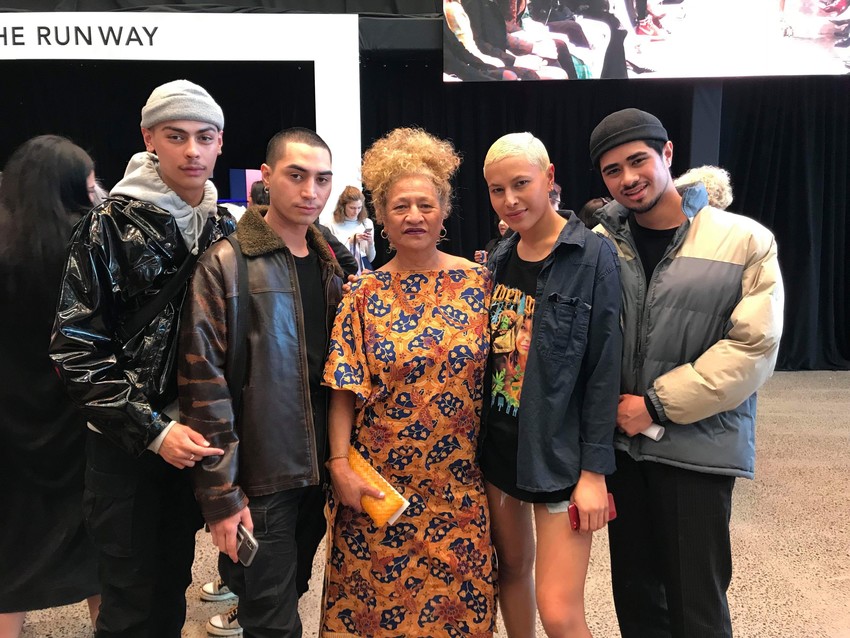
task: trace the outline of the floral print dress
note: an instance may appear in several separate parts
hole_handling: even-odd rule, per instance
[[[373,272],[361,278],[339,305],[324,381],[333,388],[353,391],[357,398],[352,444],[411,504],[395,524],[377,528],[366,513],[358,513],[329,499],[331,533],[324,595],[322,635],[327,638],[352,637],[493,636],[495,617],[495,567],[483,481],[475,458],[481,417],[482,385],[489,347],[488,312],[491,283],[486,269],[476,268],[420,272]]]

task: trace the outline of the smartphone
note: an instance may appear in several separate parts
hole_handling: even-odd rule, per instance
[[[579,512],[574,502],[569,505],[568,511],[571,528],[578,531],[580,522]],[[615,519],[617,515],[613,495],[610,491],[607,495],[608,497],[608,505],[609,509],[608,522]]]
[[[246,567],[250,566],[254,559],[258,550],[258,542],[250,532],[240,523],[237,529],[237,555],[240,562]]]

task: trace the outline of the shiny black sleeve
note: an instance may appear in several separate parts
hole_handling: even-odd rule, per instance
[[[105,229],[103,208],[95,208],[76,227],[69,244],[67,259],[63,272],[49,354],[72,399],[83,411],[86,418],[111,440],[130,453],[139,456],[170,421],[167,416],[153,409],[140,381],[138,371],[126,365],[125,345],[118,336],[119,305],[115,292],[121,288],[123,260],[113,245],[121,239]]]

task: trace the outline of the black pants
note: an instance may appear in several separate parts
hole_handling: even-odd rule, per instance
[[[98,551],[102,599],[96,630],[96,638],[179,638],[186,614],[185,592],[191,581],[191,569],[194,558],[195,534],[202,524],[202,518],[193,494],[189,474],[169,465],[157,455],[146,451],[140,458],[129,455],[98,433],[88,432],[86,483],[83,508],[87,527]]]
[[[258,550],[250,568],[234,562],[224,554],[219,554],[219,572],[227,586],[239,596],[238,620],[244,631],[244,638],[299,638],[303,632],[297,608],[299,596],[306,591],[316,550],[326,531],[326,525],[323,513],[324,495],[320,486],[281,491],[267,496],[249,497],[249,507],[254,525],[254,535],[258,542]]]
[[[729,526],[734,478],[691,471],[649,461],[636,462],[628,454],[616,451],[617,471],[608,478],[608,485],[615,498],[618,517],[608,525],[614,600],[622,638],[724,638],[733,636],[726,595],[732,572]]]

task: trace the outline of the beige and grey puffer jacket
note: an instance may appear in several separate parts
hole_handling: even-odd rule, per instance
[[[771,376],[776,361],[783,321],[784,294],[773,234],[754,220],[708,206],[704,186],[698,184],[683,191],[682,209],[687,217],[647,284],[627,220],[629,211],[614,201],[597,214],[601,224],[595,229],[615,242],[621,265],[624,346],[620,392],[649,397],[667,431],[658,442],[642,435],[630,438],[618,431],[614,445],[638,460],[649,460],[703,472],[752,478],[754,474],[756,391]]]

